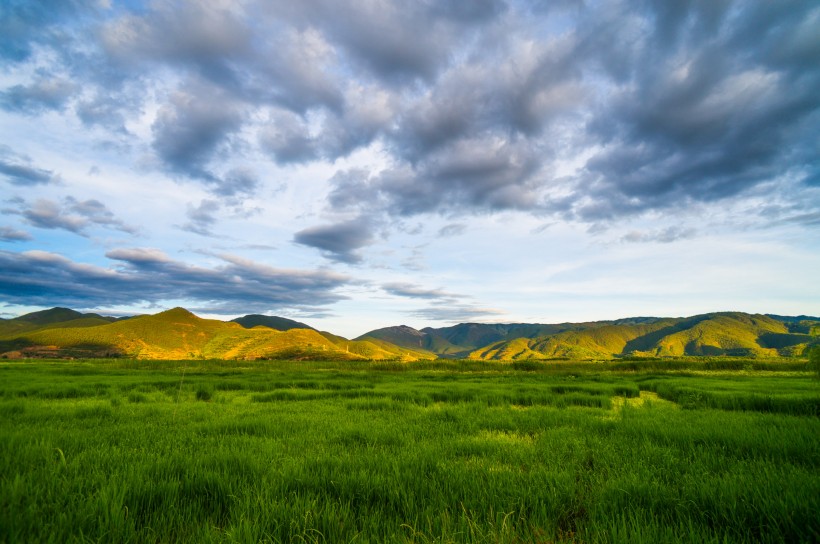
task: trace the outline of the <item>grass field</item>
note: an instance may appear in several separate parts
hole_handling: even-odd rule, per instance
[[[402,364],[113,361],[0,363],[0,542],[820,542],[820,382],[799,363],[718,363],[516,364],[462,362]]]

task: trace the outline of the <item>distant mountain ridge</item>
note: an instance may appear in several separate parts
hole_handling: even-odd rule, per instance
[[[428,350],[440,356],[502,361],[564,359],[608,359],[627,356],[645,357],[716,356],[799,356],[810,346],[820,343],[820,319],[807,316],[792,317],[731,312],[719,312],[682,318],[639,317],[597,322],[548,324],[488,324],[466,323],[450,327],[416,330],[406,326],[381,328],[359,336],[359,340],[376,338],[402,346],[411,346]]]
[[[595,322],[547,324],[520,323],[498,324],[464,323],[448,327],[416,329],[405,325],[381,328],[351,340],[315,329],[304,323],[281,317],[252,314],[228,322],[200,318],[182,308],[125,319],[82,313],[66,308],[54,308],[10,319],[0,319],[0,357],[129,357],[151,359],[292,359],[393,360],[408,361],[441,357],[499,361],[585,359],[603,360],[624,357],[739,356],[757,357],[802,356],[809,347],[820,344],[820,318],[721,312],[679,318],[637,317]]]

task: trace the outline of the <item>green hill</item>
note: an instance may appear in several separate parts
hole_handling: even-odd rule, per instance
[[[460,324],[451,327],[416,329],[407,326],[385,327],[351,340],[326,332],[317,331],[303,323],[273,316],[250,315],[228,322],[200,318],[182,308],[119,320],[62,308],[55,308],[0,321],[0,357],[111,357],[124,356],[145,359],[190,359],[203,358],[248,359],[417,360],[430,360],[439,357],[502,361],[568,359],[609,359],[621,357],[739,356],[748,357],[801,356],[812,346],[820,344],[820,321],[807,316],[789,317],[725,312],[681,318],[636,317],[602,322],[548,324]]]
[[[105,317],[92,313],[85,314],[66,308],[55,307],[51,309],[34,312],[8,320],[0,320],[0,339],[10,338],[25,332],[29,332],[41,329],[59,327],[86,327],[107,324],[117,320],[112,317]]]
[[[266,326],[244,327],[238,323],[200,318],[181,307],[152,315],[147,315],[114,322],[93,318],[79,318],[9,335],[0,344],[0,349],[7,357],[28,356],[125,356],[143,359],[183,359],[206,358],[237,359],[303,359],[308,358],[342,360],[414,360],[428,356],[385,343],[351,342],[339,337],[331,339],[310,328],[293,328],[286,331],[275,330]]]
[[[632,324],[606,324],[530,339],[517,339],[501,341],[473,351],[468,357],[475,359],[495,360],[546,359],[608,359],[621,356],[677,357],[684,356],[801,356],[808,346],[818,342],[818,337],[805,334],[791,333],[785,323],[763,315],[752,315],[734,312],[727,312],[675,319],[661,319]]]
[[[274,330],[283,331],[294,329],[314,329],[307,324],[286,318],[275,316],[271,316],[255,314],[252,314],[237,318],[231,321],[237,323],[243,327],[248,329],[260,326],[268,327]]]
[[[442,328],[426,328],[419,331],[406,326],[382,328],[363,335],[358,339],[381,339],[409,349],[422,349],[442,357],[464,357],[472,359],[507,361],[549,359],[607,359],[626,356],[663,357],[682,356],[798,356],[803,354],[807,347],[820,342],[820,322],[806,316],[791,318],[779,316],[753,315],[736,312],[724,312],[681,318],[635,317],[599,322],[548,324],[484,324],[468,323]]]

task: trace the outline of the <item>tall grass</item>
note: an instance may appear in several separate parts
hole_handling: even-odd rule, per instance
[[[515,368],[456,362],[395,367],[368,364],[308,363],[140,362],[116,361],[0,365],[0,542],[295,542],[814,542],[820,539],[820,457],[817,446],[820,420],[807,406],[816,406],[820,395],[811,376],[766,371],[692,375],[626,370],[596,364]],[[749,399],[772,398],[770,405]]]

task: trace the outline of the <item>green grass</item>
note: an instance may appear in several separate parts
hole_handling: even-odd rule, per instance
[[[737,368],[707,368],[709,361],[687,362],[661,369],[655,361],[597,364],[551,363],[494,364],[477,361],[399,363],[166,361],[100,361],[0,363],[0,542],[803,542],[820,540],[820,417],[820,384],[814,374],[793,363],[774,363],[756,370],[749,361]]]

